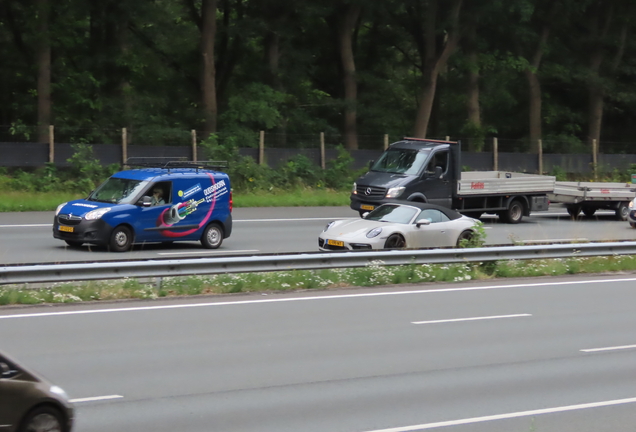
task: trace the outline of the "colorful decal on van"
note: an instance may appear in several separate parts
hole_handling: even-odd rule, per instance
[[[184,202],[178,203],[164,210],[158,217],[157,222],[157,227],[173,227],[179,229],[175,225],[197,210],[198,206],[205,201],[211,204],[206,215],[196,228],[184,231],[176,232],[169,230],[162,230],[161,235],[168,237],[181,237],[189,235],[206,225],[215,207],[217,196],[221,196],[216,193],[219,189],[223,189],[228,192],[223,179],[217,184],[222,186],[216,186],[214,177],[208,173],[207,174],[213,184],[204,191],[205,197],[198,200],[191,199]],[[197,192],[201,191],[201,185],[197,184],[186,191],[178,191],[179,197],[187,197]]]

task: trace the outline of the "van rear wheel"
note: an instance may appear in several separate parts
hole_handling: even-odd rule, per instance
[[[220,225],[215,223],[210,223],[206,228],[203,233],[201,238],[201,242],[204,247],[208,249],[216,249],[220,247],[223,241],[224,234],[223,230]]]

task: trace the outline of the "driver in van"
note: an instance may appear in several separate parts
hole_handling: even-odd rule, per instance
[[[161,188],[155,187],[153,189],[153,193],[151,201],[151,205],[153,206],[165,204],[165,200],[163,198],[163,191]]]

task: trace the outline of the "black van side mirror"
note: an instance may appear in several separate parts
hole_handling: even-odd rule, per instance
[[[427,177],[431,178],[438,179],[442,178],[443,174],[443,170],[441,166],[436,166],[434,172],[428,171],[426,172]]]
[[[376,160],[370,160],[368,164],[369,171],[371,169],[375,161]]]
[[[139,205],[143,207],[150,207],[152,204],[152,197],[148,196],[143,196],[137,203],[137,205]]]

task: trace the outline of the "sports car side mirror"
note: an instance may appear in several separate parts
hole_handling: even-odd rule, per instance
[[[421,219],[416,222],[416,227],[418,228],[422,225],[430,225],[431,221],[428,219]]]

